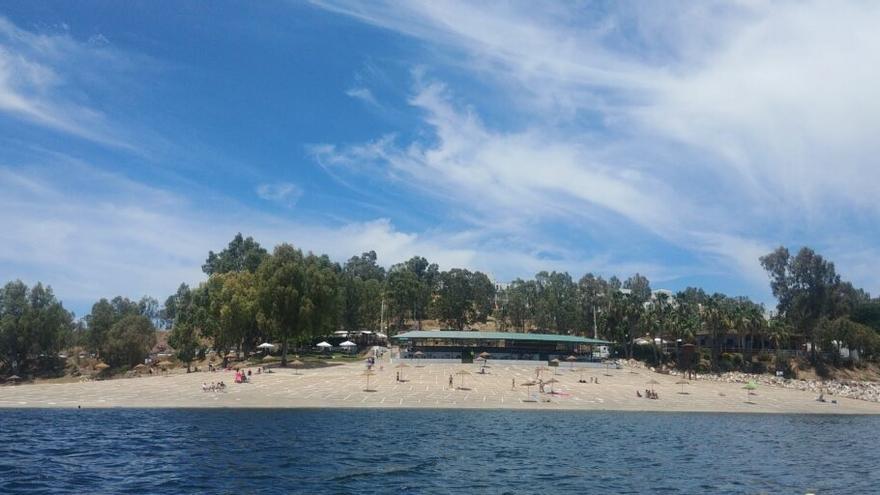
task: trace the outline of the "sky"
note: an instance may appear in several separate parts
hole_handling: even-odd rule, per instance
[[[880,138],[880,4],[869,2],[639,2],[279,1],[83,2],[14,0],[0,4],[0,279],[46,283],[80,317],[101,297],[151,295],[161,301],[181,284],[205,280],[200,268],[209,250],[220,251],[238,231],[270,248],[284,241],[341,261],[372,249],[385,267],[419,254],[441,266],[481,270],[502,282],[548,270],[626,277],[637,272],[648,276],[654,288],[681,289],[692,285],[775,304],[758,258],[778,246],[810,246],[834,262],[844,278],[875,294],[880,291]]]

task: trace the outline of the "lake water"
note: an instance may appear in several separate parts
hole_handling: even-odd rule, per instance
[[[505,411],[416,410],[0,410],[0,493],[257,493],[360,494],[383,493],[804,493],[880,493],[880,464],[877,453],[880,436],[880,417],[834,416]]]

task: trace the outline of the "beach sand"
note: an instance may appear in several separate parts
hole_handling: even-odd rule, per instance
[[[277,369],[271,374],[254,374],[250,384],[233,384],[233,372],[203,372],[186,374],[179,370],[169,375],[64,384],[30,384],[0,387],[0,408],[110,408],[114,407],[153,408],[444,408],[590,410],[689,412],[880,414],[880,403],[826,396],[829,402],[819,403],[813,393],[774,387],[760,387],[752,396],[738,384],[699,380],[683,387],[676,384],[680,377],[657,374],[644,369],[590,369],[580,373],[563,365],[558,369],[543,372],[543,380],[555,378],[554,390],[563,395],[539,394],[536,386],[531,388],[531,394],[551,402],[524,402],[528,390],[520,384],[535,378],[535,367],[490,362],[489,374],[479,374],[478,364],[428,364],[400,369],[385,361],[382,370],[370,377],[370,391],[366,391],[365,366],[360,362],[305,370]],[[202,383],[221,381],[228,385],[225,393],[202,392]],[[659,400],[638,398],[635,390],[643,391],[652,387],[659,395]],[[406,381],[397,384],[395,377],[398,370]],[[452,373],[456,388],[450,389],[447,382]],[[463,376],[456,375],[461,369],[471,373]],[[646,384],[655,379],[660,385]],[[598,383],[589,383],[591,378],[598,379]],[[578,383],[582,376],[588,383]]]

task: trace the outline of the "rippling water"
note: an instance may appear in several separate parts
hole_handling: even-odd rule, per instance
[[[300,493],[317,494],[358,493],[759,493],[880,493],[880,472],[876,451],[880,437],[880,418],[833,416],[430,410],[0,410],[0,493]]]

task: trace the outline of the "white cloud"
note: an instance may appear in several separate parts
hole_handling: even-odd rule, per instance
[[[366,146],[325,148],[322,163],[362,161],[366,154],[385,164],[391,176],[420,177],[422,186],[457,199],[480,197],[480,204],[465,203],[463,217],[475,210],[490,223],[526,217],[532,226],[561,217],[584,216],[587,230],[605,227],[611,212],[709,259],[717,258],[730,276],[750,280],[757,291],[766,292],[766,283],[756,259],[763,249],[787,242],[834,246],[842,223],[863,224],[865,217],[880,221],[880,205],[877,201],[880,107],[880,6],[858,2],[731,2],[608,4],[606,12],[584,4],[533,3],[404,2],[320,0],[321,7],[423,40],[441,54],[419,64],[454,67],[495,90],[495,94],[524,115],[505,132],[484,124],[476,108],[462,110],[448,103],[437,85],[418,88],[412,103],[422,110],[433,135],[400,144],[384,139]],[[877,232],[858,232],[861,242],[851,247],[880,242]],[[466,92],[468,85],[459,76],[456,91]]]
[[[295,184],[286,182],[270,183],[260,184],[256,189],[256,193],[261,199],[274,202],[286,206],[292,206],[296,204],[303,192],[301,188]]]
[[[362,87],[354,87],[346,90],[346,95],[353,98],[358,99],[370,105],[375,106],[379,106],[378,102],[373,94],[370,89]]]
[[[147,294],[161,299],[174,291],[180,282],[193,284],[205,279],[200,269],[209,250],[221,250],[238,231],[252,236],[267,248],[287,241],[302,249],[329,255],[339,263],[364,251],[375,250],[386,267],[420,254],[445,269],[463,266],[506,275],[525,266],[547,268],[532,254],[513,246],[498,248],[460,232],[429,231],[420,233],[399,231],[388,219],[330,225],[313,224],[303,219],[282,218],[257,212],[227,198],[213,198],[210,209],[201,209],[184,195],[152,187],[78,161],[54,155],[51,166],[27,168],[0,166],[0,275],[0,280],[22,279],[29,283],[40,281],[52,285],[59,297],[82,316],[98,298],[122,295],[134,298]]]
[[[88,79],[107,80],[114,68],[127,67],[131,62],[104,43],[92,41],[81,43],[73,39],[64,31],[52,34],[40,34],[20,29],[4,17],[0,16],[0,112],[10,115],[31,123],[112,147],[134,150],[134,146],[110,121],[104,113],[70,95],[82,93],[67,76],[77,73]]]

